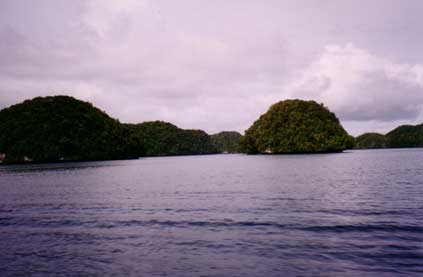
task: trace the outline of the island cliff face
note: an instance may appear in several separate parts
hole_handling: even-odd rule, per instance
[[[280,154],[287,153],[311,153],[340,152],[353,146],[353,138],[349,136],[340,123],[337,117],[324,106],[313,101],[293,100],[285,100],[277,103],[271,106],[269,110],[264,114],[246,131],[245,135],[241,141],[240,147],[241,151],[249,154],[266,153]]]

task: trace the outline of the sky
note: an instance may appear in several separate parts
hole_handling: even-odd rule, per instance
[[[72,0],[1,0],[0,5],[0,109],[37,96],[68,95],[90,102],[121,122],[136,123],[153,120],[169,121],[184,129],[202,129],[211,134],[225,130],[235,130],[242,133],[275,102],[287,99],[314,100],[325,105],[337,115],[345,129],[354,136],[371,131],[385,133],[401,124],[415,124],[423,122],[423,1],[417,0],[285,0],[250,1],[246,0],[153,0]]]

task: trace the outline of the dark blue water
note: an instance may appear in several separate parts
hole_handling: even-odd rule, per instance
[[[125,161],[9,166],[0,167],[0,275],[43,275],[150,276],[372,276],[423,275],[423,149],[354,151],[338,154],[270,156],[221,155],[151,158]]]

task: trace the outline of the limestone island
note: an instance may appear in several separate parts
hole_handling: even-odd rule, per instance
[[[392,148],[418,148],[423,147],[423,124],[419,124],[417,125],[401,125],[390,131],[385,135],[377,133],[366,133],[359,136],[355,138],[355,149],[369,149]]]
[[[335,114],[329,111],[323,104],[319,104],[315,101],[293,100],[285,100],[272,105],[269,110],[258,119],[246,132],[240,143],[240,148],[242,152],[250,154],[283,154],[306,153],[320,153],[341,152],[346,149],[352,148],[353,144],[353,139],[343,128]]]
[[[150,156],[192,155],[219,153],[208,134],[200,130],[185,130],[166,122],[158,121],[135,124],[122,124],[91,104],[68,96],[52,96],[50,97],[39,97],[11,106],[0,111],[0,163],[52,162],[126,159]]]

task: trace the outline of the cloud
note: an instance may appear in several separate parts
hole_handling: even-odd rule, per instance
[[[415,120],[421,111],[423,103],[423,66],[419,64],[412,65],[396,63],[388,59],[375,55],[364,49],[349,44],[345,46],[333,45],[327,46],[322,52],[286,90],[290,91],[292,97],[297,97],[316,100],[324,103],[345,121],[382,121]]]
[[[414,122],[422,102],[422,75],[421,40],[414,34],[419,32],[418,4],[404,6],[399,2],[389,4],[372,2],[363,14],[362,5],[354,1],[326,1],[322,3],[306,1],[285,2],[281,1],[191,1],[131,0],[122,1],[102,0],[70,1],[61,0],[32,2],[15,0],[0,0],[0,108],[40,95],[67,94],[91,102],[112,116],[124,122],[141,122],[147,120],[166,120],[185,128],[201,128],[211,133],[234,129],[242,132],[273,103],[288,98],[315,99],[326,104],[337,113],[349,131],[353,133],[381,126],[387,127],[400,122]],[[396,21],[395,30],[389,25],[380,24],[388,18]],[[399,40],[393,40],[393,35],[402,26],[404,31]],[[398,13],[402,7],[409,16],[405,17]],[[380,3],[388,7],[381,12]],[[349,40],[359,46],[348,45]]]
[[[92,102],[113,116],[127,122],[137,122],[156,119],[171,121],[185,128],[201,128],[213,132],[230,128],[245,129],[257,114],[256,110],[246,116],[245,111],[258,106],[266,95],[279,88],[288,71],[287,62],[289,55],[282,36],[276,32],[257,33],[253,36],[244,30],[243,24],[217,33],[168,26],[160,14],[160,9],[150,1],[125,1],[122,5],[112,1],[88,1],[79,15],[71,17],[73,24],[62,23],[58,26],[64,32],[51,40],[48,33],[41,33],[37,36],[30,35],[29,30],[6,26],[0,34],[6,47],[0,50],[1,64],[0,79],[4,81],[0,93],[9,94],[5,102],[19,101],[31,95],[68,94]]]

